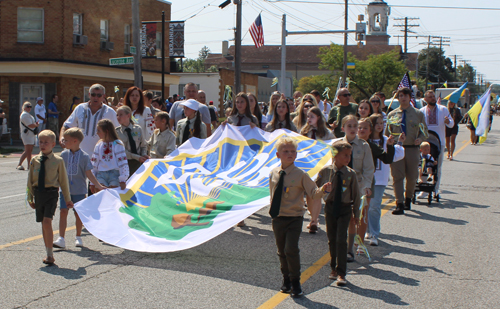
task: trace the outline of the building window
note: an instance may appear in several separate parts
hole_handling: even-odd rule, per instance
[[[44,13],[43,9],[39,8],[23,8],[19,7],[17,13],[18,13],[17,18],[17,42],[44,43]]]
[[[83,34],[83,30],[82,25],[83,18],[82,14],[76,13],[74,13],[73,16],[73,34],[81,35]]]
[[[108,20],[101,20],[100,23],[100,40],[103,41],[109,41],[109,25]]]
[[[130,24],[125,24],[124,29],[124,53],[126,54],[130,54],[131,32],[131,28]]]

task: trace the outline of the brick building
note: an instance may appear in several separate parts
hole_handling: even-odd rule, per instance
[[[10,127],[15,137],[19,132],[19,117],[23,101],[32,101],[39,96],[44,97],[47,106],[53,94],[57,94],[59,98],[58,108],[61,112],[60,124],[66,119],[74,96],[80,97],[84,102],[88,95],[88,87],[95,83],[101,83],[106,89],[107,96],[114,96],[114,86],[119,86],[121,90],[117,95],[123,98],[124,90],[133,85],[133,65],[109,66],[109,58],[114,58],[130,56],[130,47],[132,43],[132,17],[130,0],[108,0],[104,1],[90,0],[53,0],[49,1],[29,0],[2,0],[0,4],[0,99],[5,101],[4,107]],[[143,87],[161,93],[161,59],[153,58],[142,59],[143,79]],[[172,3],[160,0],[140,0],[140,21],[161,20],[161,12],[165,10],[166,20],[170,20]],[[170,75],[170,61],[165,60],[165,93],[167,96],[170,83],[178,83],[179,77]],[[168,55],[168,43],[166,49],[165,54]]]

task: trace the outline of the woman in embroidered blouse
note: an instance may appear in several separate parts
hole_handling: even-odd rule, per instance
[[[130,107],[132,111],[134,117],[137,123],[142,129],[145,140],[149,140],[150,137],[153,133],[155,128],[153,115],[149,107],[145,106],[143,94],[140,88],[133,86],[128,89],[124,97],[124,104]]]

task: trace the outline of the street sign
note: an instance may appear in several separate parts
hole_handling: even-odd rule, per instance
[[[134,46],[130,46],[130,54],[135,55],[136,53],[136,47]]]
[[[110,58],[109,61],[109,65],[111,66],[120,65],[124,65],[133,64],[134,62],[134,57],[123,57],[119,58]]]

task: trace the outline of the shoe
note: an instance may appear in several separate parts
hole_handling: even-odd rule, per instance
[[[404,213],[404,204],[402,203],[398,203],[395,210],[392,211],[392,214],[395,215],[403,215]]]
[[[365,235],[364,239],[367,240],[371,239],[372,237],[369,233],[365,233]]]
[[[339,275],[337,280],[336,282],[337,286],[344,286],[348,283],[347,282],[345,278],[345,276],[341,276]]]
[[[293,282],[292,280],[292,284],[291,297],[296,298],[301,297],[303,294],[303,292],[301,287],[300,282],[299,280],[294,280]]]
[[[348,252],[347,255],[347,260],[346,258],[347,263],[351,263],[355,261],[354,254],[350,252]]]
[[[20,165],[16,167],[16,170],[25,170],[25,168],[21,165]]]
[[[411,210],[411,198],[406,198],[405,201],[404,210]]]
[[[309,233],[312,234],[316,234],[316,233],[318,229],[318,228],[317,224],[310,224],[309,229]]]
[[[364,252],[363,250],[359,245],[358,248],[356,252],[357,255],[361,255],[365,253]]]
[[[77,247],[83,247],[83,242],[80,236],[76,236],[75,245]]]
[[[427,182],[431,183],[432,181],[433,183],[433,176],[431,175],[429,175],[427,179]]]
[[[289,278],[285,278],[284,277],[283,282],[281,289],[280,289],[282,293],[287,293],[287,294],[291,292],[292,288],[292,286],[291,282]]]
[[[65,249],[65,239],[62,237],[58,237],[58,238],[54,243],[53,241],[53,246],[56,248]]]
[[[53,256],[50,256],[46,257],[43,261],[43,263],[49,265],[53,265],[55,262],[55,260]]]
[[[246,225],[243,219],[242,221],[240,221],[237,225],[237,227],[245,227]]]
[[[334,270],[333,270],[329,276],[328,278],[332,280],[337,280],[338,276],[337,272]]]
[[[417,195],[417,199],[427,199],[428,195],[428,193],[423,191],[421,192]]]
[[[375,238],[371,238],[370,241],[369,245],[372,246],[378,246],[378,240]]]

